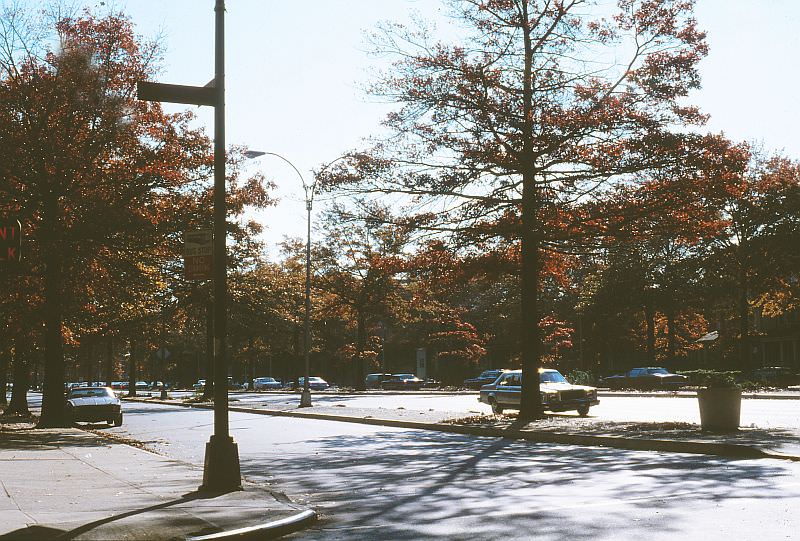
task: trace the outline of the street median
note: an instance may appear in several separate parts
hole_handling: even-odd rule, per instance
[[[471,419],[430,422],[388,418],[387,414],[390,410],[376,409],[365,415],[345,415],[328,411],[284,410],[234,406],[229,406],[229,412],[353,423],[378,426],[435,431],[481,437],[493,437],[553,444],[606,447],[629,450],[699,454],[742,459],[768,458],[800,461],[800,455],[793,447],[787,452],[779,450],[784,444],[796,440],[797,434],[779,430],[743,429],[734,433],[706,433],[687,423],[675,423],[664,429],[670,423],[624,423],[602,422],[592,423],[591,419],[576,428],[570,416],[568,430],[560,430],[557,422],[565,416],[553,416],[545,429],[540,429],[535,422],[522,424],[509,416],[483,416]],[[213,410],[213,403],[188,403],[176,400],[151,399],[127,399],[125,400]],[[661,430],[677,437],[665,437],[657,434]]]

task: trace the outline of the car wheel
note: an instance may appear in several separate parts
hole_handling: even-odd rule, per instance
[[[115,420],[114,418],[113,425],[118,427],[122,425],[123,421],[123,415],[121,411],[120,413]]]
[[[503,406],[499,404],[496,400],[497,399],[492,398],[491,400],[490,398],[490,403],[493,413],[498,414],[502,414],[504,410]]]
[[[579,406],[577,410],[578,414],[582,417],[586,417],[589,413],[590,407],[589,405],[581,405],[583,406]]]

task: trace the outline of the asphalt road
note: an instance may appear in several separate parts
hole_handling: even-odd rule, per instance
[[[239,447],[242,474],[249,480],[268,483],[297,501],[314,507],[323,517],[311,530],[291,536],[296,539],[545,539],[655,539],[757,540],[794,539],[800,528],[800,463],[770,460],[732,460],[715,457],[540,444],[335,422],[231,413],[231,432]],[[128,402],[124,426],[117,428],[94,425],[102,431],[134,438],[158,452],[202,468],[205,444],[214,428],[212,411]],[[694,399],[613,397],[604,402],[641,413],[641,407],[673,416],[687,404],[697,407]],[[473,408],[475,396],[447,397],[393,395],[405,407],[437,406],[439,399],[451,410],[457,402]],[[314,395],[319,404],[344,400],[351,408],[354,400],[385,400],[389,397],[345,397]],[[787,408],[795,412],[800,402],[753,400],[769,410]],[[256,395],[253,399],[296,401],[297,395]],[[32,409],[38,406],[39,394],[30,394]]]
[[[579,540],[612,539],[703,539],[707,540],[792,539],[800,529],[800,464],[773,460],[728,460],[715,457],[540,444],[345,423],[231,413],[231,433],[238,444],[243,476],[253,481],[263,481],[318,510],[323,518],[313,529],[291,536],[296,539],[440,539],[479,540],[504,539]],[[206,443],[213,428],[213,412],[139,403],[126,405],[126,425],[102,430],[136,438],[158,451],[201,467]]]
[[[343,414],[347,412],[347,408],[378,408],[449,412],[452,417],[466,416],[478,413],[491,413],[490,406],[477,402],[477,394],[410,394],[396,393],[357,395],[343,395],[327,393],[312,393],[312,403],[319,406],[339,406]],[[699,423],[699,412],[696,397],[673,397],[601,396],[599,405],[590,409],[590,416],[603,420],[615,421],[666,422],[684,422]],[[800,429],[800,400],[758,399],[742,399],[741,426],[765,428],[782,427]],[[295,408],[299,402],[299,393],[235,393],[230,396],[232,404],[243,406],[251,405],[282,409]],[[42,399],[40,393],[29,393],[29,406],[37,410]],[[171,396],[191,396],[192,393],[175,392]]]

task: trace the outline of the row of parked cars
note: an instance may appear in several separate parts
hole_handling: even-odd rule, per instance
[[[438,386],[439,382],[432,380],[424,380],[411,373],[390,374],[386,373],[372,373],[365,376],[365,385],[367,389],[402,390],[416,390]],[[300,377],[297,381],[287,384],[270,377],[262,377],[253,379],[253,391],[287,389],[298,389],[304,387],[304,378]],[[311,376],[309,380],[309,387],[313,390],[325,390],[331,386],[323,378]]]
[[[401,391],[406,390],[411,391],[425,389],[437,388],[442,385],[439,381],[432,379],[422,379],[411,373],[399,373],[395,374],[385,373],[375,373],[366,375],[365,382],[366,389],[400,390]]]
[[[635,368],[623,374],[610,376],[599,381],[601,386],[616,389],[632,389],[651,390],[655,389],[668,390],[673,390],[688,384],[688,377],[671,373],[664,368],[656,367],[647,367],[645,368]],[[469,389],[479,389],[484,385],[494,382],[501,375],[510,370],[504,369],[492,369],[483,372],[475,378],[471,378],[464,381],[464,386]]]
[[[69,390],[73,388],[82,387],[103,387],[107,386],[106,382],[95,381],[89,382],[84,381],[82,382],[70,382],[65,384],[65,390]],[[164,383],[160,381],[147,382],[145,381],[136,381],[135,386],[136,390],[154,390],[164,388]],[[129,387],[129,381],[112,381],[110,387],[115,390],[127,390]]]

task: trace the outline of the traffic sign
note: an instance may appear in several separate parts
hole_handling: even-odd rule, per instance
[[[213,264],[213,247],[212,243],[213,237],[211,230],[198,230],[184,233],[184,264],[185,276],[187,280],[206,280],[212,278]]]

